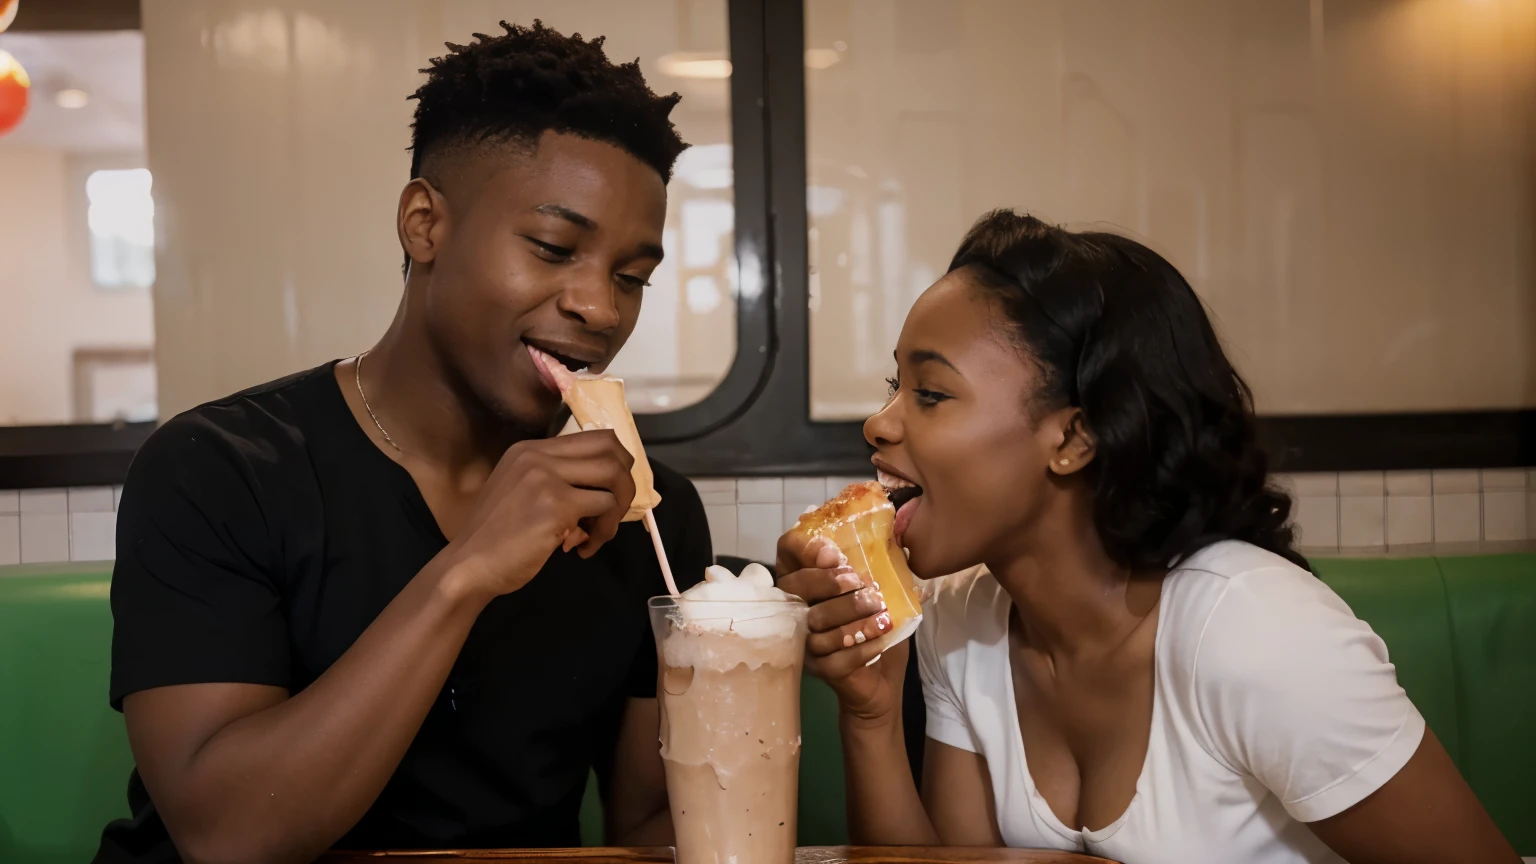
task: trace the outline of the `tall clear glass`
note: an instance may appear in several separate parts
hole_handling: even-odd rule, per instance
[[[807,628],[807,606],[801,601],[710,601],[658,596],[649,602],[659,661],[660,741],[675,832],[678,864],[792,864],[796,844],[800,723],[800,685]]]

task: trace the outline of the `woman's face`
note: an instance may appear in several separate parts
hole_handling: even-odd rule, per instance
[[[878,449],[874,461],[888,487],[907,481],[920,487],[923,494],[900,508],[897,523],[901,543],[910,551],[909,564],[919,577],[933,578],[1013,554],[1023,544],[1051,496],[1062,489],[1051,465],[1062,449],[1070,410],[1032,417],[1029,409],[1041,380],[1036,366],[1010,339],[995,304],[985,297],[965,268],[945,276],[920,297],[906,319],[896,350],[898,372],[890,402],[864,424],[865,437]],[[899,504],[909,492],[892,496]]]

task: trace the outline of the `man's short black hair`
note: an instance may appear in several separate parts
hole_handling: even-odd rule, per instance
[[[659,96],[648,87],[637,62],[614,65],[603,52],[604,36],[585,41],[578,32],[566,36],[536,20],[530,28],[501,22],[504,35],[473,34],[475,41],[465,46],[447,43],[448,53],[430,61],[427,80],[410,98],[417,100],[412,137],[412,178],[420,177],[425,161],[438,152],[452,148],[512,144],[533,145],[545,131],[561,132],[615,145],[656,170],[667,181],[680,153],[687,147],[668,118],[680,95]]]

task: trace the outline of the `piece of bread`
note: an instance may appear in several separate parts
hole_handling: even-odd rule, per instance
[[[894,509],[880,483],[869,481],[848,486],[839,495],[817,509],[801,516],[790,532],[808,541],[818,537],[830,539],[848,559],[850,565],[866,584],[878,586],[887,606],[892,624],[891,630],[875,641],[882,652],[915,632],[922,618],[921,602],[916,589],[916,578],[907,564],[905,555],[894,539]]]

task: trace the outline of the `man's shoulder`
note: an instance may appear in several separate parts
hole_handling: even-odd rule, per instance
[[[283,465],[305,448],[305,428],[314,415],[314,403],[319,387],[330,383],[324,379],[332,373],[330,363],[198,405],[171,418],[153,432],[133,460],[138,471],[130,470],[130,476],[175,467],[178,473],[205,470],[218,466],[233,467],[243,474],[260,465]]]

